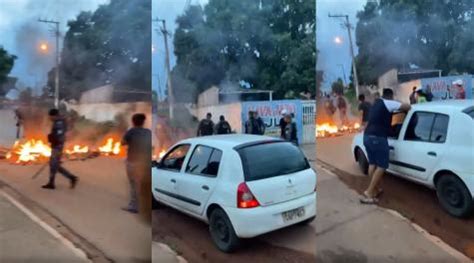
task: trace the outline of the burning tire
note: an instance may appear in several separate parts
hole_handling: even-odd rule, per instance
[[[215,208],[211,213],[209,223],[209,230],[213,241],[216,246],[222,251],[228,253],[235,251],[239,246],[241,242],[237,236],[230,220],[225,212],[219,208]]]
[[[473,213],[474,207],[474,201],[469,191],[463,182],[456,176],[449,174],[442,175],[436,182],[436,190],[438,199],[440,204],[446,212],[453,216],[463,218],[468,216]]]
[[[369,164],[367,159],[362,149],[358,148],[357,147],[356,154],[356,160],[358,163],[359,167],[362,172],[363,173],[367,175],[368,174],[368,170]]]

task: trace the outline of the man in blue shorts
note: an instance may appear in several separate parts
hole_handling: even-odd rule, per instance
[[[384,89],[383,92],[382,98],[376,99],[371,107],[367,126],[364,132],[364,145],[367,152],[369,163],[368,175],[371,179],[370,185],[364,193],[360,201],[365,204],[374,204],[378,202],[377,197],[381,192],[377,187],[381,181],[382,177],[389,165],[389,152],[388,137],[391,131],[392,114],[397,111],[403,111],[407,112],[411,108],[409,104],[403,104],[394,100],[394,92],[390,89]]]

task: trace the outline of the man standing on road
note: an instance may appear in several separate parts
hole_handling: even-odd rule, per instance
[[[265,133],[265,124],[262,119],[259,115],[257,111],[254,112],[254,117],[258,126],[258,134],[260,135],[264,135]]]
[[[417,93],[417,87],[415,87],[417,86],[413,87],[412,92],[409,97],[410,103],[412,105],[417,103],[417,96],[416,91]]]
[[[282,117],[281,117],[279,122],[280,132],[280,137],[283,138],[284,138],[286,122],[285,119],[286,114],[288,113],[286,109],[283,109],[281,112]]]
[[[248,119],[245,123],[245,134],[250,134],[259,135],[259,133],[260,135],[257,121],[255,118],[255,112],[251,111],[249,111],[248,115]]]
[[[146,193],[139,192],[144,188],[140,186],[151,179],[150,171],[151,169],[151,130],[144,128],[146,117],[145,115],[139,113],[132,116],[133,127],[127,131],[122,140],[122,145],[128,146],[126,164],[127,175],[130,186],[130,200],[128,206],[121,209],[133,213],[138,213],[139,209],[144,212],[151,208],[151,197],[148,192],[151,192],[149,187],[146,189]],[[142,196],[147,196],[147,200],[138,200],[138,193]]]
[[[294,122],[291,114],[286,114],[284,118],[284,119],[286,123],[283,139],[287,141],[291,142],[297,145],[298,145],[297,132],[297,127],[295,122]]]
[[[360,202],[364,204],[374,204],[378,202],[377,196],[381,193],[381,189],[377,188],[385,171],[389,165],[389,152],[388,137],[391,131],[392,113],[396,111],[409,111],[411,107],[407,104],[403,104],[397,101],[393,100],[394,96],[392,89],[383,89],[382,99],[377,99],[372,106],[369,115],[368,123],[364,133],[364,145],[367,152],[369,163],[368,175],[371,179],[370,185],[364,192]]]
[[[21,114],[20,109],[15,109],[15,115],[17,131],[16,134],[16,138],[17,140],[20,139],[21,132],[23,127],[23,123],[24,121],[22,113]]]
[[[338,94],[337,99],[337,107],[339,111],[340,117],[340,118],[342,125],[346,125],[348,121],[347,120],[347,104],[343,95],[344,94]]]
[[[226,121],[224,116],[222,114],[219,118],[219,122],[216,124],[215,131],[216,134],[230,134],[231,132],[231,128],[230,124]]]
[[[359,104],[358,109],[362,114],[362,121],[361,128],[364,129],[365,129],[366,125],[367,125],[371,104],[365,100],[365,96],[364,94],[360,94],[358,98],[360,103]]]
[[[207,113],[206,116],[206,118],[200,121],[197,133],[198,138],[200,136],[202,136],[213,135],[214,131],[214,126],[215,126],[212,120],[212,115],[211,113]]]
[[[50,169],[50,173],[49,182],[45,185],[42,186],[42,188],[47,189],[55,189],[55,176],[57,172],[61,173],[62,175],[70,180],[70,187],[74,188],[78,180],[78,177],[72,174],[61,166],[61,159],[64,146],[66,138],[67,126],[65,119],[59,114],[59,110],[55,109],[50,109],[49,114],[50,120],[53,122],[51,131],[48,137],[48,141],[51,146],[51,154],[49,162]]]

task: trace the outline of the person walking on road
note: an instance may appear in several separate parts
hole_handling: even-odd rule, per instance
[[[417,86],[413,87],[412,92],[409,97],[410,104],[412,105],[417,103],[417,87],[415,87]]]
[[[197,133],[197,136],[204,136],[213,135],[214,131],[214,126],[215,126],[212,120],[212,115],[211,113],[207,113],[206,116],[206,118],[200,121]]]
[[[342,125],[346,125],[348,123],[347,116],[347,104],[343,95],[344,94],[338,94],[337,99],[337,107],[339,111],[340,118]]]
[[[392,113],[398,111],[403,111],[407,112],[411,108],[409,104],[403,104],[394,100],[394,95],[392,89],[383,89],[382,99],[377,99],[372,106],[369,115],[368,123],[364,133],[363,141],[367,152],[369,163],[368,175],[371,179],[369,186],[364,192],[360,200],[361,203],[366,204],[374,204],[378,202],[377,196],[383,191],[377,188],[378,187],[385,172],[389,165],[389,150],[388,139],[391,129]]]
[[[254,112],[254,117],[256,121],[258,126],[257,125],[258,129],[258,134],[260,135],[264,135],[265,133],[265,128],[266,130],[265,124],[262,119],[259,115],[257,111]]]
[[[216,124],[215,131],[216,134],[230,134],[231,132],[231,128],[230,124],[226,121],[224,116],[222,114],[219,118],[219,122]]]
[[[67,125],[65,120],[59,113],[59,109],[51,109],[48,114],[52,123],[52,128],[50,133],[48,136],[48,141],[51,147],[51,154],[49,162],[50,170],[50,175],[49,180],[47,184],[42,186],[42,188],[47,189],[55,189],[55,176],[57,172],[61,173],[65,177],[70,180],[70,187],[73,188],[75,187],[78,181],[78,177],[75,176],[63,167],[61,165],[61,159],[66,139]]]
[[[298,145],[297,132],[297,126],[295,122],[294,122],[291,114],[286,114],[284,118],[285,122],[286,122],[283,139],[287,141],[291,142],[297,145]]]
[[[133,127],[126,132],[122,140],[122,145],[127,146],[126,170],[130,188],[130,200],[127,206],[121,209],[132,213],[137,213],[141,210],[151,210],[151,197],[149,194],[149,188],[145,189],[146,193],[141,192],[143,188],[141,185],[146,183],[151,177],[150,173],[151,169],[151,130],[144,128],[146,117],[144,114],[139,113],[132,115],[132,121]],[[142,196],[144,195],[150,197],[138,200],[138,193]]]
[[[360,94],[358,98],[360,103],[359,104],[358,109],[360,113],[361,111],[362,116],[361,121],[361,128],[364,129],[365,129],[366,125],[367,125],[371,104],[365,100],[365,96],[364,94]]]
[[[282,117],[281,117],[279,122],[280,132],[280,138],[284,138],[286,124],[285,117],[287,113],[288,113],[286,109],[283,109],[281,112]]]
[[[245,123],[245,134],[251,134],[258,135],[260,134],[259,129],[259,125],[256,119],[255,120],[255,115],[253,111],[249,111],[248,115],[248,119]]]
[[[15,109],[14,114],[15,112],[16,125],[17,129],[16,134],[16,138],[17,140],[20,139],[21,135],[21,132],[23,128],[24,119],[22,114],[20,110],[19,109]]]

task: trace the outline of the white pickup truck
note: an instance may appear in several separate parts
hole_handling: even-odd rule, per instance
[[[390,162],[388,172],[436,190],[439,202],[446,212],[456,217],[467,217],[474,211],[474,100],[454,100],[450,101],[431,102],[413,105],[411,110],[407,114],[401,113],[394,114],[392,120],[392,133],[389,138],[390,154],[389,158]],[[363,142],[363,132],[354,137],[352,145],[352,152],[362,171],[366,174],[368,169],[367,155]]]

